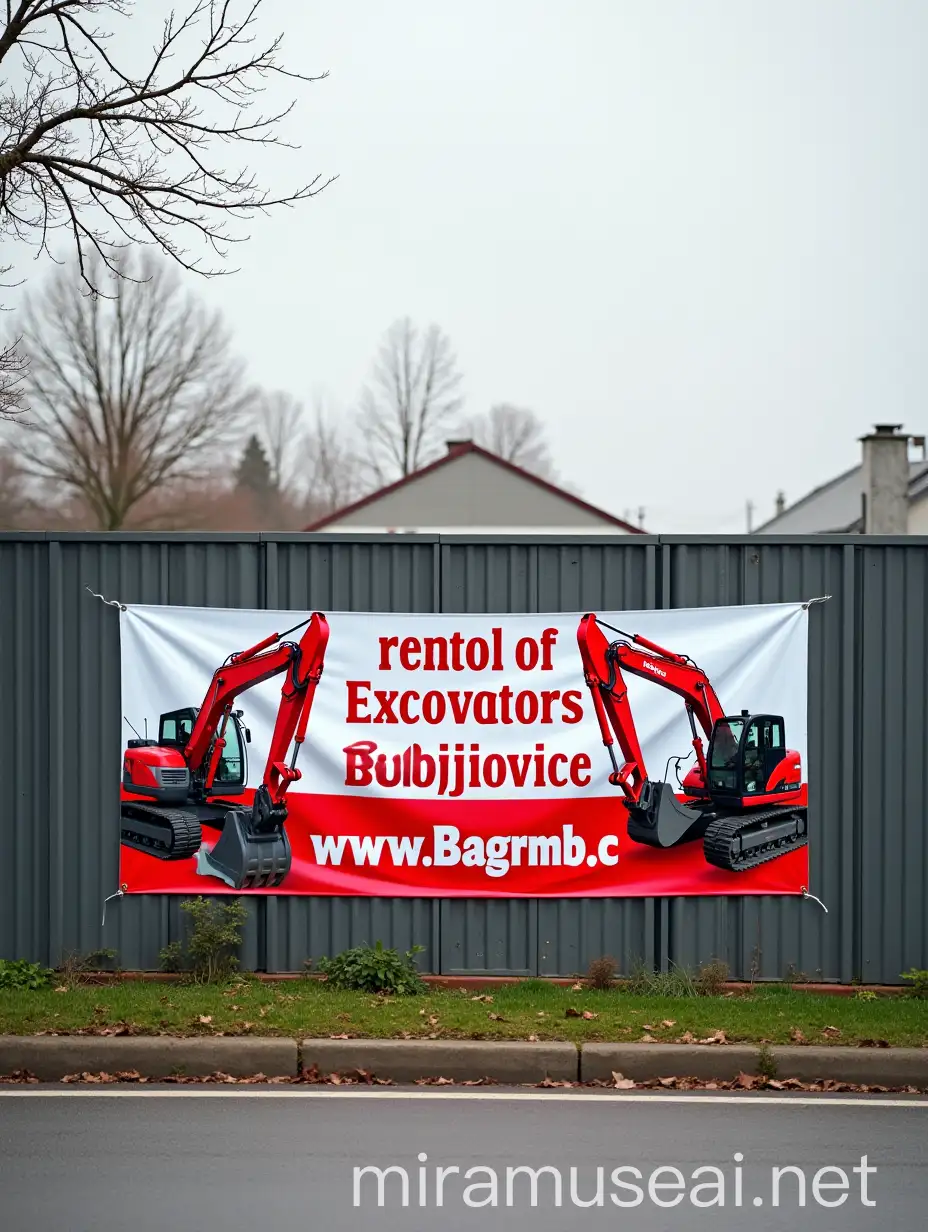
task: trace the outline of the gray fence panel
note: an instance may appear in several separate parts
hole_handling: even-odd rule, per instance
[[[856,785],[861,819],[861,854],[864,873],[859,888],[862,916],[861,954],[863,979],[896,982],[903,970],[928,967],[928,674],[928,552],[914,553],[896,545],[861,549],[860,632],[862,670],[857,703],[859,737],[855,750]]]
[[[49,929],[48,832],[49,803],[48,740],[49,629],[48,622],[48,555],[45,541],[23,537],[18,540],[0,540],[0,762],[0,781],[4,803],[0,828],[5,856],[0,863],[0,957],[42,959],[47,954]]]
[[[303,970],[307,959],[315,960],[323,956],[332,956],[355,945],[382,943],[403,953],[418,944],[425,948],[416,960],[420,969],[427,972],[440,971],[437,930],[439,910],[438,900],[397,898],[275,897],[266,900],[267,911],[266,970],[270,972],[290,972]]]
[[[417,537],[416,541],[399,540],[394,536],[373,537],[363,542],[340,536],[310,538],[306,536],[282,536],[266,542],[266,604],[267,608],[344,611],[427,612],[439,610],[439,550],[437,537]]]
[[[130,896],[109,905],[105,928],[101,927],[102,900],[116,889],[118,872],[118,763],[121,741],[117,612],[86,592],[128,602],[342,610],[482,612],[635,609],[796,600],[832,595],[811,618],[809,736],[811,889],[830,909],[796,898],[556,900],[250,899],[243,965],[252,969],[295,970],[308,958],[374,937],[401,947],[424,944],[423,970],[571,976],[600,954],[611,954],[625,971],[637,960],[659,967],[721,959],[741,978],[769,979],[800,971],[812,978],[898,982],[902,970],[928,966],[928,540],[821,537],[790,540],[663,538],[484,540],[399,536],[117,535],[0,535],[0,781],[14,806],[3,823],[7,857],[0,868],[0,954],[56,963],[67,950],[117,949],[124,967],[155,968],[161,947],[183,935],[179,896]]]

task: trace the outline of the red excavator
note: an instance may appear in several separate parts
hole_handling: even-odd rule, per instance
[[[174,710],[161,715],[157,742],[140,737],[128,742],[123,763],[121,817],[121,843],[165,860],[182,860],[200,852],[203,823],[222,830],[213,850],[200,853],[200,871],[217,876],[235,889],[278,886],[289,871],[291,852],[284,826],[287,817],[286,796],[290,784],[302,777],[295,763],[305,736],[315,690],[321,677],[329,631],[324,615],[318,613],[280,634],[274,633],[247,650],[231,654],[214,674],[201,706]],[[252,736],[242,722],[243,711],[232,709],[237,695],[283,672],[286,676],[262,783],[257,788],[250,808],[233,799],[244,795],[248,778],[246,748]],[[284,640],[305,625],[300,642]]]
[[[609,781],[623,791],[628,812],[627,833],[634,841],[662,849],[702,837],[705,859],[712,865],[734,872],[752,868],[807,843],[807,809],[800,754],[786,747],[783,716],[742,712],[737,716],[727,716],[706,673],[687,656],[671,652],[643,636],[614,629],[591,613],[583,615],[578,628],[578,643],[599,726],[612,763]],[[667,688],[684,699],[697,764],[679,781],[680,757],[668,759],[664,781],[656,782],[648,777],[622,674],[623,670]],[[681,801],[667,779],[671,761],[676,761]],[[620,766],[613,746],[616,738],[625,760]],[[708,741],[707,750],[697,728],[697,721]],[[603,629],[619,636],[610,641]]]

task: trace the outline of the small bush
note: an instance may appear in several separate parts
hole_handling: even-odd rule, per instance
[[[604,990],[611,988],[615,980],[617,965],[614,959],[609,956],[603,956],[592,960],[589,965],[587,975],[588,984],[593,988]]]
[[[394,949],[385,949],[379,940],[374,947],[364,944],[345,951],[333,958],[321,957],[315,965],[332,986],[341,989],[395,995],[415,995],[424,991],[426,987],[415,965],[415,955],[423,951],[425,946],[414,946],[402,956]]]
[[[874,1001],[877,999],[877,995],[873,990],[860,987],[855,990],[854,999],[861,1001]]]
[[[912,968],[907,972],[902,974],[901,978],[912,984],[912,995],[916,997],[923,998],[928,997],[928,970],[924,970]]]
[[[58,969],[62,982],[70,987],[96,982],[94,976],[100,971],[110,966],[117,959],[117,952],[112,949],[99,949],[84,953],[73,951],[66,952]]]
[[[181,902],[181,908],[191,920],[191,931],[184,949],[179,942],[172,942],[161,951],[160,957],[163,969],[179,970],[189,966],[191,978],[197,983],[217,983],[227,981],[238,967],[237,951],[242,943],[241,931],[247,919],[247,908],[238,898],[226,903],[215,898],[199,897]]]
[[[0,990],[24,990],[32,991],[50,987],[54,971],[23,959],[8,960],[0,958]]]
[[[773,1053],[768,1043],[764,1042],[759,1047],[757,1069],[759,1075],[769,1080],[776,1078],[777,1072],[777,1064]]]
[[[724,962],[716,960],[701,966],[694,979],[697,995],[704,996],[720,996],[724,989],[724,985],[728,978],[729,970],[728,965]]]
[[[159,964],[162,971],[168,973],[180,973],[184,967],[184,952],[181,943],[176,940],[163,947],[159,953]]]

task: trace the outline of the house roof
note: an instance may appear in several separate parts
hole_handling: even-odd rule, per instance
[[[861,496],[863,489],[863,465],[858,465],[814,489],[786,509],[755,529],[754,534],[825,533],[851,533],[858,529],[862,521]],[[928,488],[928,463],[921,460],[910,462],[909,499],[918,499]]]
[[[380,499],[415,483],[419,479],[452,464],[461,457],[470,454],[478,456],[493,463],[506,472],[536,485],[541,489],[619,529],[624,533],[645,534],[644,530],[610,514],[519,466],[502,458],[472,441],[454,442],[447,453],[435,461],[410,474],[355,501],[315,521],[303,529],[308,532],[320,531],[348,515],[372,505]]]

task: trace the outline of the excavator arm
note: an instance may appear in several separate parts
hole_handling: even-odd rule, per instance
[[[625,782],[639,791],[630,797],[636,800],[647,777],[622,674],[623,670],[670,690],[683,699],[691,729],[693,745],[703,785],[709,781],[705,747],[696,727],[697,720],[709,741],[716,721],[724,716],[724,710],[706,673],[687,656],[670,651],[640,634],[630,634],[607,625],[591,612],[581,618],[577,634],[586,681],[590,688],[604,743],[609,750],[614,768],[610,781],[625,788]],[[626,758],[626,765],[619,769],[612,749],[613,731]],[[619,635],[617,639],[607,639],[604,628]]]
[[[235,700],[244,692],[286,671],[278,713],[263,780],[273,798],[280,804],[290,782],[299,778],[295,765],[296,754],[304,740],[315,688],[321,676],[329,627],[322,613],[314,613],[310,619],[282,633],[274,633],[249,649],[231,655],[213,676],[184,749],[184,758],[192,774],[202,777],[207,793],[212,788],[225,745],[225,733]],[[306,628],[299,642],[282,640],[304,624]],[[292,762],[288,765],[286,757],[295,736],[296,740]]]

